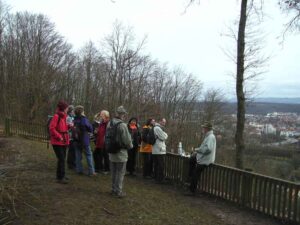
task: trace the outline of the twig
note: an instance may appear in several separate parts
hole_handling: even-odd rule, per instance
[[[116,215],[105,208],[103,207],[102,209],[107,213],[111,215]]]
[[[27,203],[24,201],[23,203],[36,211],[39,212],[39,210],[31,205]]]

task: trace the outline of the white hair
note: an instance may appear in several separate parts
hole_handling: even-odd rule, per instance
[[[102,110],[101,113],[103,113],[106,118],[109,118],[110,116],[109,112],[106,110]]]

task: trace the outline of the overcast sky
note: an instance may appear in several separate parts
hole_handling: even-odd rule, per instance
[[[228,98],[234,96],[234,78],[229,75],[235,72],[235,64],[228,59],[222,49],[228,49],[233,47],[232,43],[223,34],[228,31],[226,27],[231,26],[239,13],[239,0],[201,0],[201,4],[196,4],[185,10],[188,0],[66,0],[4,0],[5,3],[11,7],[12,12],[21,11],[28,11],[34,13],[41,13],[47,15],[56,26],[58,32],[62,35],[78,50],[91,39],[98,47],[101,39],[112,31],[112,24],[117,19],[127,26],[132,26],[137,36],[137,40],[141,40],[143,36],[147,35],[147,42],[144,52],[148,54],[162,62],[168,62],[171,67],[180,66],[186,71],[195,75],[204,83],[205,88],[221,88]],[[280,36],[286,19],[280,12],[277,1],[272,0],[265,4],[266,15],[264,24],[262,29],[266,32],[267,36],[264,53],[272,56],[267,66],[267,73],[261,76],[257,91],[258,97],[300,97],[300,65],[298,61],[300,57],[299,45],[300,35],[290,35],[286,37],[284,44],[280,45],[281,40]]]

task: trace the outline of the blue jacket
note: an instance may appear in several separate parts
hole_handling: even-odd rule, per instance
[[[88,119],[84,116],[75,116],[74,121],[73,121],[75,126],[76,125],[80,124],[80,128],[82,132],[81,143],[83,146],[87,146],[90,145],[90,133],[94,132],[93,131],[93,128],[91,124]]]

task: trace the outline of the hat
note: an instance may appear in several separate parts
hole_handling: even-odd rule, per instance
[[[68,106],[68,104],[62,100],[60,100],[57,105],[57,107],[60,111],[64,111]]]
[[[76,115],[85,115],[83,114],[84,110],[84,107],[80,105],[79,105],[77,106],[76,106],[74,111]]]
[[[204,128],[211,129],[213,128],[213,125],[209,122],[203,122],[205,123],[201,125],[203,129]]]
[[[123,106],[119,106],[116,111],[118,114],[127,114],[127,112]]]
[[[69,105],[68,108],[68,114],[72,112],[74,110],[74,106],[73,105]]]

